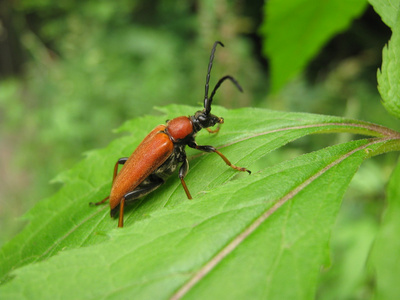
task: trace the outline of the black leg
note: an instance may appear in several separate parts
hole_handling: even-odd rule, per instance
[[[218,151],[215,147],[207,145],[197,145],[197,143],[193,141],[189,143],[188,146],[195,149],[206,152],[214,152],[218,154],[225,162],[230,167],[239,171],[245,171],[251,174],[251,171],[245,168],[236,166],[231,163],[222,153]]]
[[[131,202],[150,193],[151,192],[156,189],[164,183],[164,182],[165,181],[158,177],[154,176],[148,178],[149,182],[148,183],[144,185],[140,185],[134,190],[130,192],[125,194],[123,198],[124,202]],[[112,218],[119,209],[119,204],[118,206],[111,210],[110,214]],[[121,212],[120,214],[120,219],[121,217]]]

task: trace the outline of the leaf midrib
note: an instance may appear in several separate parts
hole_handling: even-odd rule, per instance
[[[211,271],[228,255],[233,251],[248,237],[258,228],[274,213],[282,206],[314,181],[333,167],[339,164],[356,152],[363,150],[372,145],[380,143],[384,143],[390,140],[390,138],[381,138],[383,139],[374,140],[368,143],[358,147],[348,152],[320,170],[306,180],[281,198],[271,207],[265,211],[220,251],[214,256],[181,287],[170,299],[173,300],[181,299],[185,295],[200,281]]]

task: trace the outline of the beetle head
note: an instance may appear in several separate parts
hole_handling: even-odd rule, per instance
[[[211,127],[217,124],[223,124],[224,120],[223,118],[217,116],[210,113],[207,113],[205,109],[204,110],[198,111],[194,114],[192,121],[194,125],[195,123],[195,128],[194,128],[196,132],[203,128],[206,128]]]

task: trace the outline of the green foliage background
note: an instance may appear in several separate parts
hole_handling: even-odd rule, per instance
[[[169,1],[47,1],[5,1],[0,8],[0,15],[7,30],[10,52],[0,48],[2,57],[15,62],[13,68],[2,64],[2,78],[0,82],[0,245],[4,244],[27,224],[20,217],[37,202],[58,190],[60,177],[52,184],[47,183],[82,158],[81,154],[106,145],[119,134],[112,131],[129,119],[149,114],[161,115],[154,107],[175,104],[201,105],[209,52],[214,41],[221,40],[227,47],[218,49],[213,68],[212,83],[227,73],[236,77],[246,92],[241,94],[228,84],[220,90],[215,103],[226,108],[249,107],[269,108],[284,111],[298,111],[343,116],[374,122],[395,129],[400,129],[396,115],[397,104],[384,99],[385,106],[393,115],[389,115],[381,104],[377,86],[376,73],[382,62],[382,49],[392,35],[388,27],[397,28],[397,10],[384,8],[385,1],[371,1],[382,20],[365,0],[343,1],[309,1],[305,0],[275,1],[191,1],[176,3]],[[364,298],[374,295],[374,270],[367,267],[368,252],[377,235],[385,202],[384,188],[396,162],[396,155],[385,155],[365,162],[355,176],[347,193],[331,238],[332,265],[321,271],[318,296],[325,299]],[[260,169],[320,148],[349,140],[349,135],[309,136],[270,153],[258,161]],[[253,130],[249,123],[240,124],[244,130]],[[385,70],[383,66],[379,78],[384,83]],[[380,83],[382,98],[388,89]],[[389,46],[385,55],[397,49]],[[152,128],[154,124],[139,125]],[[383,239],[385,234],[379,233],[378,238]],[[138,121],[148,122],[148,117]]]

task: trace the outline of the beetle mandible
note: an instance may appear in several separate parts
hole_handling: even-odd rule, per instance
[[[146,195],[161,186],[172,173],[176,170],[177,166],[181,163],[179,170],[179,177],[184,190],[188,199],[193,199],[184,180],[189,168],[185,150],[186,145],[192,148],[207,152],[215,152],[224,160],[227,165],[239,171],[246,171],[250,174],[251,173],[248,169],[234,165],[219,151],[215,147],[207,145],[198,145],[195,141],[196,134],[203,128],[212,133],[218,132],[225,119],[210,113],[213,97],[220,86],[225,80],[229,80],[241,91],[243,90],[234,77],[228,75],[221,78],[217,83],[208,97],[210,74],[217,45],[225,46],[220,42],[216,41],[213,46],[210,56],[205,86],[204,109],[196,112],[193,116],[181,116],[168,121],[166,125],[159,125],[150,132],[139,145],[129,158],[127,157],[120,158],[116,163],[114,168],[112,186],[110,195],[100,202],[90,204],[98,205],[110,199],[110,213],[112,218],[119,209],[119,218],[118,227],[123,227],[123,218],[125,202],[131,202],[134,200]],[[208,128],[218,124],[215,130]],[[123,165],[119,173],[118,170],[118,165]]]

